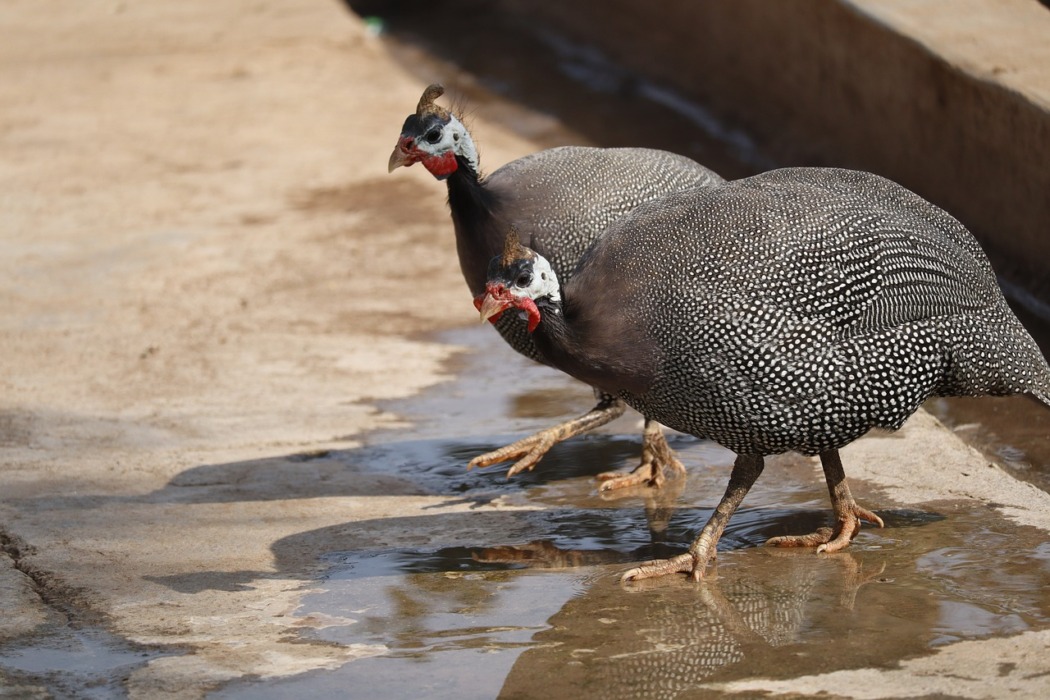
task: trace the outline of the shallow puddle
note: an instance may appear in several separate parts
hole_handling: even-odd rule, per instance
[[[420,396],[384,407],[415,421],[414,428],[381,433],[361,450],[325,456],[371,471],[414,477],[420,492],[485,508],[355,523],[339,532],[346,548],[323,555],[327,570],[296,614],[310,622],[303,638],[350,647],[357,658],[337,670],[314,672],[278,681],[234,684],[212,695],[216,698],[341,697],[518,697],[588,695],[606,697],[694,697],[717,694],[705,684],[757,676],[780,678],[859,667],[887,667],[958,640],[1013,634],[1050,626],[1050,546],[1043,532],[1011,524],[986,505],[944,502],[921,509],[897,508],[863,483],[853,484],[858,500],[884,516],[886,529],[865,528],[847,552],[818,556],[811,550],[775,550],[758,546],[771,535],[812,531],[827,519],[827,493],[816,461],[789,455],[773,458],[720,542],[718,561],[702,584],[675,577],[622,586],[617,578],[632,562],[683,552],[725,487],[733,455],[712,443],[677,435],[670,441],[688,467],[688,477],[659,499],[642,490],[613,499],[597,496],[594,474],[633,466],[640,450],[640,422],[636,416],[620,419],[602,432],[556,447],[534,471],[507,481],[501,468],[465,471],[470,456],[592,406],[589,389],[513,355],[490,329],[478,328],[444,336],[445,341],[477,349],[462,360],[459,379]]]
[[[170,654],[131,643],[99,627],[79,625],[64,627],[55,627],[50,633],[28,645],[12,645],[0,647],[0,698],[72,698],[87,700],[105,700],[127,696],[122,683],[133,670],[146,664],[149,660]]]

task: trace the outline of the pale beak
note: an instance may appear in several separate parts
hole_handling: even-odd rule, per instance
[[[505,310],[510,304],[505,300],[498,299],[490,293],[486,293],[479,307],[480,317],[481,322],[484,323],[494,316]]]
[[[388,172],[392,172],[398,167],[411,165],[413,162],[408,155],[402,148],[400,142],[392,152],[388,164]]]

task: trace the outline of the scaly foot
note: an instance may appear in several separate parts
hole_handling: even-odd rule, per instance
[[[825,527],[819,528],[816,532],[806,535],[773,537],[766,541],[766,546],[787,547],[817,547],[817,552],[836,552],[845,549],[861,530],[861,521],[866,521],[879,527],[884,527],[884,523],[879,516],[852,502],[843,505],[842,512],[838,514],[838,521],[835,528]]]
[[[700,581],[708,564],[716,555],[717,543],[731,517],[763,470],[763,456],[746,454],[737,456],[726,491],[715,510],[687,552],[672,558],[647,562],[624,573],[621,577],[621,583],[676,573],[687,573],[693,581]]]
[[[648,561],[622,574],[620,579],[621,583],[664,576],[675,573],[688,573],[695,582],[702,578],[708,562],[714,557],[708,554],[702,561],[690,551],[669,559]]]
[[[809,535],[773,537],[765,545],[781,547],[807,547],[816,546],[818,553],[839,551],[847,547],[860,530],[862,520],[876,525],[880,528],[885,526],[881,518],[872,512],[858,505],[853,498],[847,484],[837,450],[821,453],[820,457],[837,523],[835,529],[824,527]]]
[[[556,443],[608,423],[622,415],[626,408],[624,403],[613,398],[604,399],[587,414],[541,431],[499,449],[475,457],[468,464],[468,470],[477,467],[484,467],[506,461],[517,460],[507,472],[507,479],[525,470],[532,470],[539,461]]]
[[[661,427],[658,422],[646,420],[643,435],[642,463],[630,473],[610,472],[601,473],[596,478],[600,481],[599,492],[603,493],[641,485],[659,489],[666,481],[665,469],[668,469],[676,476],[685,474],[685,467],[677,458],[667,442]]]
[[[495,450],[475,457],[468,463],[467,470],[477,467],[486,467],[490,465],[513,460],[517,460],[507,472],[507,479],[525,470],[532,470],[535,466],[558,440],[558,436],[555,427],[537,433]]]

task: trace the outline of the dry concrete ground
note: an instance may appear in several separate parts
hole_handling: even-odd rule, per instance
[[[377,400],[408,395],[442,380],[456,348],[420,340],[420,333],[475,320],[456,263],[440,185],[417,168],[388,177],[385,164],[401,121],[422,86],[393,64],[378,41],[335,0],[160,1],[149,3],[7,0],[0,8],[0,295],[4,312],[0,318],[0,606],[4,615],[0,643],[78,623],[98,624],[132,642],[180,647],[188,653],[156,659],[133,673],[126,686],[131,697],[199,697],[226,680],[248,676],[277,677],[341,665],[354,659],[355,649],[301,641],[294,612],[316,563],[304,552],[297,576],[275,576],[271,543],[295,534],[355,521],[415,514],[443,499],[411,495],[411,488],[286,458],[316,450],[352,447],[362,433],[399,420],[374,408]],[[921,413],[898,439],[869,438],[852,447],[852,476],[888,487],[903,504],[949,496],[985,500],[1023,523],[1050,531],[1050,497],[989,465],[933,420]],[[1017,669],[994,684],[956,682],[952,694],[992,698],[1016,689],[1034,696],[1047,691],[1049,633],[1029,633],[1009,640],[960,643],[889,673],[857,672],[862,697],[947,692],[938,683],[993,655]],[[206,502],[181,497],[178,476],[203,465],[224,465],[216,490],[243,482],[254,497]],[[489,167],[533,150],[533,146],[477,116]],[[818,693],[829,681],[818,677],[747,685],[750,690]],[[242,586],[207,586],[206,581],[254,571]],[[165,582],[188,575],[203,585],[175,590]],[[3,679],[0,695],[37,692]],[[263,457],[278,465],[259,480],[252,471]]]

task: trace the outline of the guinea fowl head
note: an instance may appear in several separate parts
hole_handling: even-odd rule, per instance
[[[407,167],[420,161],[439,181],[445,179],[459,168],[457,157],[464,158],[476,174],[478,165],[476,150],[469,133],[458,118],[442,106],[435,104],[435,100],[444,93],[444,88],[436,83],[427,87],[420,99],[415,113],[406,118],[397,144],[390,157],[388,167],[391,172],[399,166]]]
[[[490,263],[485,291],[474,299],[475,307],[479,310],[482,322],[488,320],[495,324],[506,310],[513,307],[519,309],[528,323],[528,332],[533,332],[541,321],[541,315],[536,301],[555,307],[561,300],[558,280],[548,261],[534,251],[522,246],[517,232],[512,230],[506,237],[503,255],[494,257]]]

